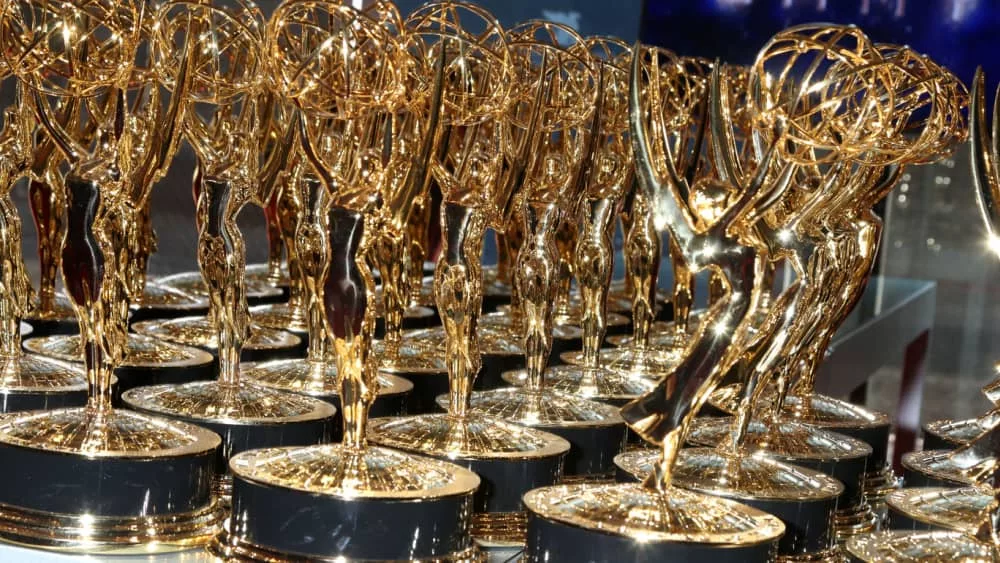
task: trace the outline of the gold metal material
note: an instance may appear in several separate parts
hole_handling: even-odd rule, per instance
[[[209,305],[208,301],[205,297],[192,295],[170,287],[148,280],[145,284],[144,291],[134,306],[140,308],[169,309],[187,311],[195,311],[207,309]]]
[[[960,561],[964,563],[991,563],[995,560],[991,546],[960,533],[943,531],[901,532],[877,532],[876,533],[854,538],[848,541],[845,547],[847,554],[853,559],[866,563],[934,563],[944,561]]]
[[[137,333],[188,346],[192,346],[212,350],[218,349],[218,339],[217,328],[208,317],[184,317],[163,321],[143,321],[135,323],[132,327]],[[257,350],[285,350],[299,345],[300,337],[288,332],[251,325],[249,338],[244,343],[245,347]]]
[[[151,337],[138,334],[129,334],[127,338],[125,356],[121,363],[122,366],[163,368],[172,367],[183,367],[209,364],[212,360],[211,354],[196,348],[179,346]],[[54,335],[27,339],[23,345],[25,349],[38,354],[55,358],[65,361],[79,362],[83,353],[82,343],[79,335]]]
[[[263,563],[294,563],[301,561],[301,557],[278,552],[254,545],[230,532],[227,526],[223,533],[216,537],[208,546],[208,551],[217,558],[228,563],[258,562]],[[413,559],[397,562],[400,563],[483,563],[487,560],[485,555],[474,545],[467,550],[446,556],[429,559]],[[341,557],[327,559],[311,559],[315,561],[326,561],[340,563],[371,563],[371,560],[358,560]]]
[[[672,489],[666,495],[637,484],[617,484],[613,485],[564,485],[533,490],[524,496],[524,502],[530,511],[552,520],[643,541],[697,543],[728,546],[737,545],[745,546],[774,541],[784,533],[786,527],[778,518],[730,500],[680,489]]]
[[[473,514],[472,534],[483,546],[513,547],[523,544],[527,531],[527,514],[523,512],[482,512]]]
[[[991,505],[994,501],[994,493],[989,487],[942,488],[931,487],[929,488],[912,488],[896,491],[888,495],[886,502],[893,511],[900,513],[915,521],[929,525],[961,532],[974,537],[979,531],[983,521],[992,509]]]
[[[545,375],[547,389],[583,398],[616,404],[624,403],[651,390],[656,383],[650,379],[622,376],[611,372],[610,377],[595,376],[592,370],[587,370],[575,365],[561,365],[548,368]],[[520,369],[503,373],[502,377],[506,382],[516,386],[526,386],[528,381],[527,370]]]
[[[520,388],[503,388],[485,392],[472,393],[469,403],[470,412],[480,415],[543,429],[555,427],[566,428],[579,428],[621,425],[621,417],[614,408],[605,404],[547,390],[543,391],[535,390],[527,385]]]
[[[208,297],[209,293],[201,272],[183,272],[158,278],[156,283],[181,292],[199,297]],[[248,298],[274,298],[280,296],[281,290],[273,286],[265,280],[254,276],[246,276],[246,292]]]
[[[241,368],[241,376],[262,386],[278,390],[289,391],[317,397],[327,397],[336,395],[339,391],[336,381],[336,365],[331,362],[322,362],[318,363],[301,359],[286,359],[257,363],[253,362],[245,363]],[[392,395],[409,392],[414,385],[406,379],[386,373],[380,373],[378,377],[378,395]]]

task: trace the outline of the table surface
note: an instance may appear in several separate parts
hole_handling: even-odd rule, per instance
[[[906,279],[873,277],[861,301],[839,330],[831,346],[828,358],[817,380],[817,389],[821,392],[840,396],[850,391],[877,369],[898,359],[902,348],[917,335],[932,326],[936,283],[932,282]],[[208,563],[216,560],[201,549],[180,552],[151,555],[110,556],[104,555],[80,555],[49,552],[0,543],[0,561],[7,563],[61,563],[77,561],[105,561],[125,563]],[[489,563],[503,563],[516,557],[519,553],[514,550],[490,552]]]

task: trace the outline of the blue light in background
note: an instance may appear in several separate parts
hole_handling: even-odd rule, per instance
[[[853,23],[862,28],[874,41],[908,45],[947,67],[966,83],[970,81],[977,65],[984,65],[992,82],[1000,78],[1000,60],[994,54],[1000,52],[1000,0],[647,0],[640,33],[642,41],[664,46],[681,54],[723,59],[730,62],[748,64],[771,35],[788,26],[810,22]]]

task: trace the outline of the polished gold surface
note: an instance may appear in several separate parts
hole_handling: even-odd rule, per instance
[[[446,373],[448,369],[446,358],[445,332],[439,327],[434,329],[423,329],[404,332],[402,340],[391,355],[384,353],[385,344],[381,342],[373,343],[373,349],[380,359],[379,369],[386,372],[402,374],[411,373]]]
[[[173,457],[205,453],[219,447],[220,439],[216,434],[193,425],[165,420],[126,410],[98,411],[86,408],[27,413],[20,416],[8,416],[0,421],[0,431],[7,442],[20,446],[92,457],[122,458]]]
[[[87,387],[86,372],[77,364],[72,364],[36,354],[23,353],[12,357],[0,358],[0,390],[8,392],[31,392],[46,393],[76,391],[86,391]],[[75,356],[73,360],[79,360],[79,356]]]
[[[186,418],[230,424],[284,424],[332,417],[336,409],[328,403],[298,394],[280,393],[252,382],[242,382],[237,385],[226,385],[213,381],[202,381],[178,385],[159,385],[136,388],[125,393],[122,399],[134,407],[168,416],[182,416]]]
[[[945,419],[932,421],[925,426],[925,430],[930,433],[946,437],[950,440],[962,444],[968,444],[988,430],[995,426],[996,422],[992,416],[987,417],[980,417],[963,420],[951,420]]]
[[[902,464],[904,468],[952,483],[958,483],[968,485],[975,485],[983,474],[988,474],[995,462],[995,458],[991,456],[980,456],[972,452],[964,452],[965,455],[955,456],[951,450],[925,450],[905,453],[902,458]]]
[[[218,336],[216,327],[208,317],[183,317],[183,318],[160,321],[142,321],[134,324],[131,328],[140,334],[179,344],[214,350],[218,348]],[[301,339],[294,334],[284,331],[251,325],[249,338],[245,343],[246,347],[259,350],[278,350],[292,348],[300,344]]]
[[[778,422],[754,420],[749,424],[742,448],[749,453],[759,451],[778,458],[791,461],[795,459],[822,461],[863,458],[871,453],[871,447],[859,440],[803,424],[791,422]],[[725,442],[731,432],[732,418],[698,418],[694,423],[688,436],[689,441],[697,445],[712,446]]]
[[[136,307],[163,308],[185,310],[192,310],[207,309],[209,305],[206,298],[185,293],[179,290],[158,283],[154,280],[146,282],[143,294],[135,305]]]
[[[471,493],[480,485],[480,479],[475,473],[455,465],[428,458],[416,457],[387,448],[371,447],[356,451],[345,445],[332,444],[299,448],[268,448],[241,453],[230,460],[230,469],[237,477],[266,485],[285,487],[308,493],[341,498],[419,500]]]
[[[241,365],[241,375],[249,381],[271,388],[316,396],[328,397],[340,393],[337,383],[335,362],[314,362],[307,359],[287,359],[264,362],[248,362]],[[378,377],[378,395],[392,395],[410,392],[414,385],[406,379],[381,372]]]
[[[622,424],[621,418],[616,409],[605,404],[547,390],[543,391],[533,391],[529,386],[519,388],[504,388],[491,391],[472,393],[469,402],[469,410],[473,414],[495,418],[529,426],[570,428],[575,427],[612,426]],[[443,402],[439,397],[439,404]]]
[[[498,459],[525,460],[549,457],[567,453],[571,445],[567,441],[555,435],[488,417],[471,417],[464,419],[448,414],[430,414],[418,416],[372,419],[368,439],[381,445],[451,459]]]
[[[652,389],[654,382],[649,379],[632,377],[608,370],[607,371],[581,366],[561,365],[547,368],[545,374],[546,388],[562,393],[600,401],[621,401],[630,400]],[[528,378],[526,370],[521,369],[503,373],[502,377],[506,382],[516,386],[526,386]]]
[[[199,272],[185,272],[161,277],[156,280],[157,284],[195,296],[207,298],[209,294],[204,280]],[[254,298],[278,298],[281,294],[281,290],[258,277],[247,276],[247,297]]]
[[[907,532],[890,531],[876,533],[851,539],[847,543],[845,549],[850,556],[866,563],[934,563],[944,561],[952,561],[966,563],[992,563],[995,559],[991,546],[956,532],[937,531]]]
[[[995,498],[992,489],[984,487],[944,488],[931,487],[927,488],[910,488],[892,492],[887,497],[886,502],[892,510],[920,523],[956,531],[974,536],[978,533],[983,522],[993,508]]]
[[[151,337],[138,334],[128,334],[126,353],[121,365],[132,367],[144,367],[161,368],[201,366],[212,362],[211,354],[196,348],[180,346]],[[77,335],[55,335],[43,337],[31,338],[25,341],[23,345],[26,350],[66,361],[80,362],[82,355],[81,338]]]
[[[679,489],[671,489],[667,495],[636,484],[618,484],[614,485],[566,485],[537,489],[526,494],[523,501],[530,511],[541,516],[571,525],[583,527],[647,542],[665,542],[698,543],[714,545],[753,545],[777,540],[785,532],[785,526],[778,518],[730,500]]]

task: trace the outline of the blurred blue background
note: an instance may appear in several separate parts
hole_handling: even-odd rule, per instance
[[[728,62],[748,64],[771,35],[788,26],[809,22],[854,23],[876,42],[906,44],[947,67],[966,83],[970,82],[977,64],[982,64],[993,79],[1000,78],[1000,59],[994,56],[1000,49],[1000,0],[646,0],[640,34],[644,42],[658,44],[684,55],[719,57]]]

